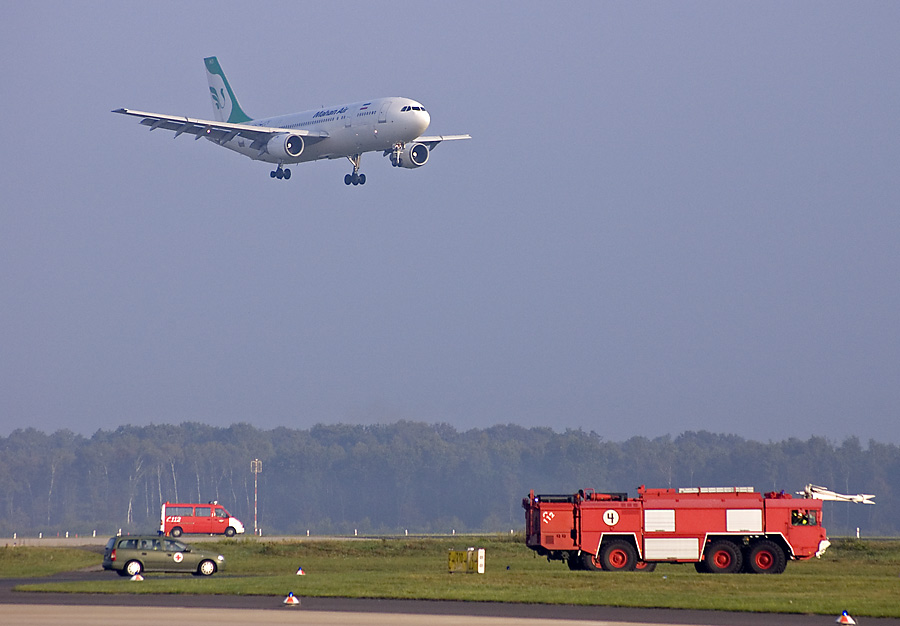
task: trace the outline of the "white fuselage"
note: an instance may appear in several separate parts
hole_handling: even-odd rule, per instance
[[[255,159],[273,163],[297,163],[329,158],[342,158],[372,151],[390,151],[397,144],[404,144],[420,137],[430,124],[430,115],[421,104],[411,99],[399,97],[388,97],[267,118],[256,119],[245,124],[252,126],[284,128],[287,135],[296,130],[302,136],[305,144],[302,153],[298,157],[278,158],[267,153],[259,154],[259,148],[251,147],[251,141],[240,137],[234,138],[220,145]]]

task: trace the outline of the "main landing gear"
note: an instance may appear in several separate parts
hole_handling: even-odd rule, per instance
[[[344,181],[346,185],[364,185],[366,181],[366,177],[365,174],[359,173],[361,158],[361,154],[355,154],[357,155],[347,157],[353,165],[353,174],[345,174]]]
[[[270,177],[280,179],[290,179],[291,175],[291,170],[288,168],[283,168],[279,162],[277,169],[270,172]]]

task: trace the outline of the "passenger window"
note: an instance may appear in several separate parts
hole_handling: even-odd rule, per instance
[[[211,511],[210,507],[195,507],[195,517],[211,517]]]

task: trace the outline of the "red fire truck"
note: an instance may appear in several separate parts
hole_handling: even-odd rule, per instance
[[[871,503],[872,495],[844,496],[810,485],[799,499],[784,492],[757,493],[750,487],[656,489],[638,488],[638,498],[629,498],[625,493],[597,493],[592,490],[582,490],[572,495],[535,495],[533,490],[522,503],[526,513],[526,545],[549,560],[564,560],[572,570],[613,571],[652,570],[658,562],[694,563],[697,571],[705,573],[782,573],[788,560],[805,560],[822,554],[830,544],[822,523],[822,499]]]

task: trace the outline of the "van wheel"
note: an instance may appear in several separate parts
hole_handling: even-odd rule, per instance
[[[199,565],[198,570],[198,574],[205,576],[210,576],[216,572],[216,566],[214,562],[210,560],[203,560]]]
[[[141,574],[143,570],[143,567],[140,561],[135,560],[127,562],[124,568],[125,575],[129,576],[133,576]]]
[[[224,533],[226,537],[234,537],[236,533],[236,530],[232,527],[230,526],[226,528],[225,533]]]
[[[180,537],[183,533],[183,529],[179,527],[175,527],[170,531],[170,535],[173,537]]]

